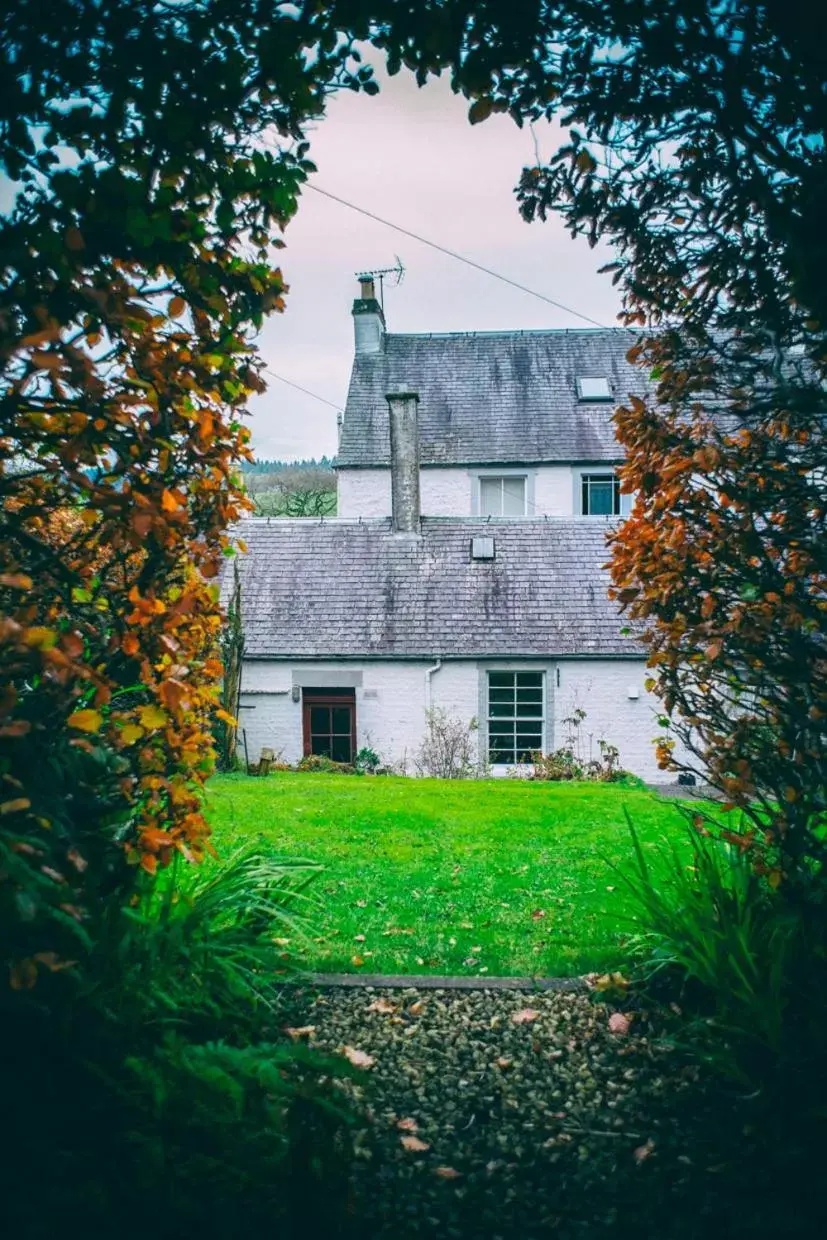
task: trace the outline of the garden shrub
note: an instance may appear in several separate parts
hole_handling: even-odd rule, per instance
[[[337,762],[325,755],[310,754],[303,757],[297,764],[295,769],[300,772],[341,774],[354,774],[356,769],[353,764]]]
[[[273,976],[287,967],[279,941],[306,933],[306,887],[320,867],[246,850],[223,862],[173,866],[159,879],[144,878],[134,906],[112,898],[102,919],[105,929],[78,969],[49,971],[34,990],[0,999],[4,1036],[0,1089],[15,1142],[0,1166],[0,1188],[13,1232],[23,1240],[39,1240],[66,1228],[96,1234],[224,1237],[235,1232],[241,1202],[247,1234],[258,1236],[317,1227],[330,1233],[342,1211],[348,1118],[328,1080],[350,1074],[349,1065],[273,1039],[279,1024],[280,997]]]
[[[475,718],[466,723],[441,708],[432,708],[426,711],[426,732],[423,740],[413,759],[415,768],[420,775],[448,779],[474,778],[479,772],[477,755],[472,737],[479,727]]]
[[[365,773],[374,774],[381,765],[381,760],[379,754],[372,748],[368,746],[364,746],[358,751],[355,761],[355,766],[358,773]]]
[[[635,866],[620,873],[633,898],[637,931],[629,946],[645,990],[653,997],[681,1005],[683,1038],[708,1066],[752,1101],[752,1122],[774,1134],[778,1144],[803,1152],[802,1135],[821,1123],[827,1104],[827,1053],[823,1037],[827,1021],[827,922],[821,908],[790,902],[787,891],[772,888],[755,869],[749,847],[745,847],[738,830],[726,834],[693,825],[687,813],[687,847],[682,850],[674,846],[647,857],[631,822]]]

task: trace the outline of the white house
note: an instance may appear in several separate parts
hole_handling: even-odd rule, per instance
[[[657,703],[646,693],[642,652],[607,593],[605,532],[626,510],[614,471],[621,458],[611,422],[613,407],[632,393],[643,394],[646,380],[626,359],[630,334],[615,329],[416,335],[388,333],[371,281],[364,281],[354,308],[356,351],[337,458],[338,518],[321,520],[250,519],[239,532],[249,550],[240,560],[245,643],[240,718],[252,759],[267,745],[292,763],[310,751],[349,761],[366,744],[386,762],[412,770],[431,706],[480,725],[474,734],[480,765],[501,773],[537,750],[562,746],[573,709],[587,712],[580,730],[587,756],[602,738],[620,748],[621,764],[649,780],[663,779],[654,761]]]

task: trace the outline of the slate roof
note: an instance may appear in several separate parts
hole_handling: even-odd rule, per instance
[[[493,520],[434,518],[422,520],[422,538],[392,534],[389,520],[379,519],[361,523],[350,520],[315,521],[259,518],[243,521],[236,532],[249,549],[239,557],[246,657],[338,658],[611,656],[642,655],[640,643],[620,632],[625,623],[606,595],[606,521],[585,519]],[[493,536],[497,554],[493,562],[471,560],[469,547],[473,536]]]
[[[625,329],[563,330],[526,332],[428,334],[386,334],[384,352],[355,356],[337,460],[338,467],[388,466],[389,455],[387,391],[410,390],[419,392],[421,459],[425,465],[474,465],[619,460],[621,455],[610,420],[615,407],[632,393],[643,395],[647,390],[646,373],[626,361],[626,354],[636,337]],[[581,377],[608,377],[615,401],[589,402],[578,400],[576,380]]]

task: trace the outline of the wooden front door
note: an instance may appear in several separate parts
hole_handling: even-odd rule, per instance
[[[355,690],[304,689],[303,694],[303,746],[305,755],[318,755],[328,757],[337,762],[352,763],[355,756],[356,735],[355,718]]]

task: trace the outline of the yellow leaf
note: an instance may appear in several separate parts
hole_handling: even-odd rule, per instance
[[[20,812],[27,810],[31,807],[31,801],[27,798],[22,797],[4,802],[0,805],[0,815],[4,816],[8,814]]]
[[[125,745],[131,745],[141,738],[145,735],[144,729],[139,725],[132,723],[125,726],[120,733],[121,739]]]
[[[165,711],[154,705],[142,706],[139,712],[140,723],[146,730],[154,730],[164,726],[168,721],[168,717]]]
[[[67,720],[69,726],[78,730],[89,733],[95,733],[99,731],[103,724],[104,720],[101,713],[93,709],[84,709],[74,712]]]
[[[52,649],[57,643],[58,639],[58,635],[56,631],[42,626],[34,626],[26,630],[25,635],[25,641],[26,645],[34,649]]]

